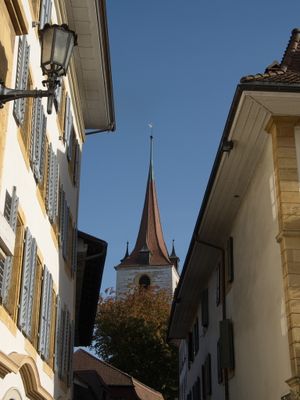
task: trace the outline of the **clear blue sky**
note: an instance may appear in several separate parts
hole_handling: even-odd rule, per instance
[[[107,8],[117,130],[113,133],[93,135],[87,138],[84,148],[82,165],[79,228],[108,242],[108,250],[101,290],[115,286],[115,266],[124,255],[126,242],[130,241],[130,250],[134,246],[140,221],[144,199],[149,161],[149,121],[154,123],[154,168],[161,218],[166,243],[169,250],[174,237],[177,253],[183,264],[216,152],[235,89],[241,76],[264,71],[265,67],[276,59],[280,61],[289,39],[292,28],[300,26],[300,0],[271,1],[267,0],[107,0]]]

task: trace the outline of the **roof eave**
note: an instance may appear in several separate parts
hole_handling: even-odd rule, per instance
[[[74,49],[74,61],[79,89],[82,112],[84,121],[85,129],[92,129],[96,132],[115,131],[115,119],[112,78],[109,45],[109,40],[106,11],[105,0],[95,0],[80,4],[85,13],[81,20],[78,16],[78,5],[70,0],[66,0],[66,8],[69,26],[78,34],[78,45]]]

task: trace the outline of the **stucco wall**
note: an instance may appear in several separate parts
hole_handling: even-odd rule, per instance
[[[137,285],[140,277],[145,274],[148,275],[151,281],[151,285],[159,288],[164,289],[173,293],[178,282],[178,276],[174,266],[166,265],[168,266],[152,267],[143,266],[137,267],[129,267],[125,268],[123,267],[117,270],[116,286],[116,290],[117,294],[124,293],[134,286]]]
[[[234,281],[226,291],[227,317],[233,321],[235,356],[235,371],[229,374],[229,395],[231,400],[253,400],[280,399],[283,394],[288,394],[288,387],[285,382],[291,375],[286,317],[285,310],[280,247],[276,239],[278,232],[278,222],[273,170],[273,160],[271,136],[268,136],[264,151],[256,169],[240,208],[232,224],[230,233],[234,240]],[[201,328],[201,307],[199,306],[197,314],[199,321],[199,351],[189,369],[186,364],[181,370],[180,383],[184,382],[184,376],[187,371],[186,394],[190,392],[199,375],[201,382],[201,368],[207,354],[211,353],[212,385],[212,400],[224,400],[224,385],[218,383],[217,368],[217,342],[219,338],[219,322],[222,318],[222,305],[216,305],[216,294],[218,283],[217,265],[212,272],[206,285],[209,291],[209,325],[207,329]],[[186,345],[185,341],[181,341],[181,348]],[[181,350],[181,354],[187,354]]]
[[[230,291],[227,295],[227,312],[228,318],[232,318],[234,325],[235,367],[235,373],[229,384],[230,395],[232,399],[252,400],[279,399],[281,395],[286,394],[288,390],[285,380],[290,377],[290,370],[288,340],[284,300],[280,247],[276,240],[278,232],[278,224],[275,200],[271,136],[269,136],[265,151],[256,171],[233,226],[232,233],[234,240],[234,248],[235,278]]]

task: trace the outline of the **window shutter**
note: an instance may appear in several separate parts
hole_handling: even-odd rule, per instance
[[[201,370],[202,386],[202,394],[203,400],[205,400],[207,398],[206,395],[206,387],[205,370],[205,365],[203,365],[201,366]]]
[[[221,321],[220,322],[220,352],[221,350],[220,356],[221,368],[225,368],[234,369],[234,350],[233,329],[233,325],[231,321],[232,320],[226,319]]]
[[[218,306],[220,304],[221,298],[221,263],[219,263],[217,267],[217,274],[216,291],[216,305]]]
[[[21,36],[19,39],[18,49],[17,62],[16,79],[15,88],[20,90],[24,90],[27,88],[27,84],[29,71],[29,59],[30,47],[27,43],[26,36]],[[26,98],[22,98],[14,101],[13,114],[17,123],[19,126],[23,124],[26,104]]]
[[[70,314],[68,310],[64,310],[64,319],[63,342],[63,346],[62,353],[63,351],[62,364],[62,377],[67,380],[68,378],[69,367],[70,347],[70,318]]]
[[[18,207],[19,200],[16,194],[16,187],[14,186],[12,191],[12,195],[10,196],[8,192],[6,190],[6,195],[4,209],[4,216],[15,233],[16,230]]]
[[[21,289],[20,305],[19,314],[19,325],[22,331],[28,336],[30,336],[31,332],[32,311],[33,305],[34,290],[35,282],[36,260],[36,256],[37,248],[35,239],[32,236],[28,228],[27,227],[25,235],[25,240],[23,260],[22,282]]]
[[[72,381],[73,369],[73,357],[74,337],[74,321],[71,321],[69,325],[70,326],[69,339],[69,346],[68,361],[68,365],[67,382],[68,386],[70,386]]]
[[[205,361],[205,386],[206,396],[210,396],[212,392],[211,377],[211,356],[212,355],[208,354]]]
[[[60,245],[63,246],[64,240],[64,235],[65,227],[64,229],[65,217],[65,193],[63,189],[63,186],[60,187],[59,200],[59,218],[60,236]]]
[[[52,144],[50,143],[48,151],[47,175],[46,196],[46,207],[50,221],[52,220],[52,216],[53,198],[53,194],[54,174],[54,153],[52,149]]]
[[[57,217],[58,213],[58,201],[59,189],[58,191],[59,185],[59,166],[58,162],[57,155],[55,155],[54,168],[54,173],[53,192],[53,221],[55,221]]]
[[[191,332],[189,332],[188,337],[188,355],[189,367],[192,362],[193,362],[194,358],[194,348],[193,337],[193,333]]]
[[[11,204],[10,220],[9,221],[10,225],[15,233],[16,230],[17,220],[18,212],[18,208],[19,200],[16,194],[16,187],[14,186],[12,191]]]
[[[61,301],[59,296],[57,296],[56,313],[56,322],[55,343],[55,362],[54,367],[56,371],[57,371],[59,376],[61,376],[61,369],[62,349],[62,331],[63,333],[62,326],[63,318],[61,305]]]
[[[68,161],[71,161],[72,157],[73,147],[74,135],[73,122],[73,118],[71,115],[71,125],[70,132],[67,143],[67,155]]]
[[[75,152],[74,168],[73,181],[74,185],[79,186],[80,170],[80,158],[81,154],[80,151],[80,147],[78,142],[76,139]]]
[[[221,365],[221,340],[219,339],[217,343],[217,366],[218,378],[218,382],[219,384],[223,382],[223,373]]]
[[[201,295],[201,308],[202,326],[206,328],[207,328],[209,324],[209,313],[208,294],[208,289],[204,289]]]
[[[58,112],[60,111],[62,96],[62,91],[63,93],[62,86],[62,78],[58,78],[59,84],[56,86],[54,96],[54,103],[56,111]]]
[[[227,279],[229,283],[233,282],[234,278],[234,265],[233,246],[233,237],[231,237],[228,239],[227,246]]]
[[[65,117],[64,126],[64,140],[68,148],[70,134],[71,132],[72,123],[71,106],[70,99],[69,95],[66,95]]]
[[[50,337],[51,317],[52,292],[53,284],[51,275],[49,271],[45,265],[43,275],[42,293],[41,310],[40,325],[39,338],[39,350],[44,359],[48,360],[49,358]]]
[[[45,24],[51,22],[52,1],[53,0],[43,0],[41,1],[40,10],[40,15],[39,28],[40,30],[43,29]]]
[[[37,182],[41,182],[43,177],[44,169],[45,142],[46,132],[46,127],[47,119],[44,113],[42,103],[40,97],[34,100],[32,119],[31,136],[31,149],[30,153],[31,159],[31,163],[34,175]]]
[[[199,326],[198,317],[195,322],[193,330],[194,342],[194,354],[197,354],[199,349]]]
[[[75,226],[73,229],[72,247],[72,272],[75,273],[77,268],[77,229]]]
[[[63,255],[64,259],[67,260],[68,256],[68,238],[69,224],[69,220],[70,210],[67,204],[66,200],[65,199],[64,207],[65,211],[64,212],[63,233],[63,249],[62,247]]]
[[[1,286],[0,290],[2,301],[5,305],[7,303],[7,299],[8,297],[11,279],[13,260],[13,256],[7,256],[4,262],[2,288]],[[0,268],[1,270],[1,265]]]

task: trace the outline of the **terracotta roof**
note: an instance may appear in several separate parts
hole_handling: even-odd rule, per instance
[[[114,398],[115,397],[128,399],[147,400],[163,400],[163,397],[161,393],[145,385],[136,379],[107,363],[81,349],[75,352],[73,356],[73,361],[74,373],[77,374],[83,371],[89,372],[93,374],[96,372],[100,379],[110,390]]]
[[[139,230],[135,246],[130,255],[121,260],[121,263],[116,267],[118,268],[124,266],[149,265],[153,266],[168,265],[172,265],[164,240],[160,218],[154,177],[152,155],[152,136],[151,138],[151,144],[150,161],[147,185],[143,211]]]
[[[250,83],[257,82],[285,84],[300,84],[300,29],[294,29],[292,32],[291,37],[282,59],[281,63],[275,62],[266,68],[265,73],[260,73],[253,75],[249,75],[241,78],[240,83]]]

